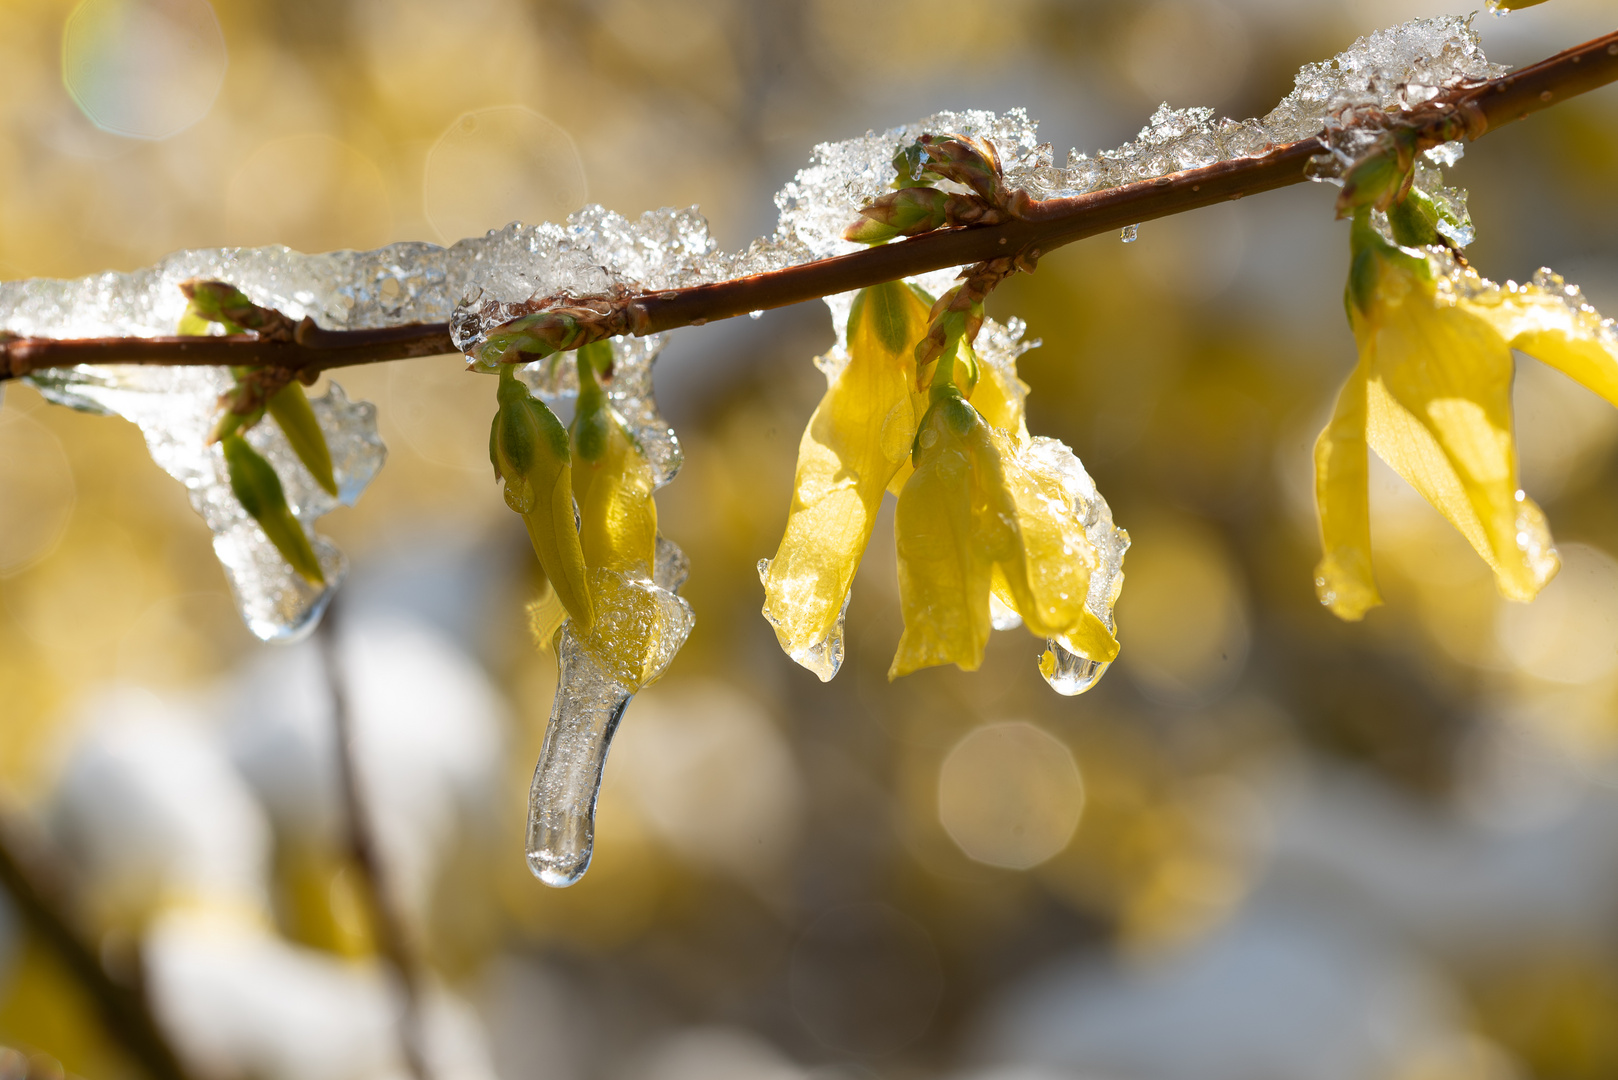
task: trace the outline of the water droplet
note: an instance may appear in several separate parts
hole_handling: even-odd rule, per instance
[[[764,309],[756,309],[748,313],[750,319],[757,320],[761,318],[764,313]]]
[[[1120,239],[1125,243],[1134,243],[1138,238],[1139,224],[1132,224],[1123,228],[1120,233]]]
[[[1051,687],[1063,696],[1075,696],[1092,689],[1110,667],[1110,662],[1094,661],[1070,651],[1057,638],[1047,639],[1047,649],[1039,661],[1040,672]]]

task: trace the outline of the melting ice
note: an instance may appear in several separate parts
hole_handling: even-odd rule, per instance
[[[472,347],[515,306],[538,296],[600,294],[619,286],[665,290],[766,271],[857,249],[840,235],[865,201],[887,189],[893,150],[924,133],[948,131],[991,139],[1005,164],[1009,184],[1042,198],[1075,195],[1249,154],[1325,130],[1339,163],[1357,148],[1341,120],[1357,108],[1403,109],[1430,99],[1440,88],[1501,73],[1485,59],[1467,18],[1415,20],[1362,39],[1334,59],[1302,68],[1292,93],[1262,120],[1214,120],[1212,110],[1160,108],[1134,142],[1092,157],[1075,152],[1058,168],[1026,113],[945,112],[896,129],[817,147],[808,165],[777,195],[778,229],[737,254],[720,253],[697,211],[664,209],[633,219],[590,206],[561,224],[512,225],[446,248],[410,242],[373,251],[304,255],[282,247],[181,252],[134,273],[0,283],[0,329],[43,338],[173,334],[186,302],[177,284],[192,276],[228,280],[257,303],[335,330],[448,320],[458,348]],[[312,626],[328,596],[297,579],[231,496],[220,453],[203,442],[228,376],[222,369],[87,366],[37,374],[29,380],[59,404],[126,416],[141,426],[155,461],[188,486],[193,503],[215,533],[215,546],[250,627],[265,639],[292,638]],[[534,783],[529,852],[537,873],[558,884],[574,880],[588,863],[594,801],[610,738],[632,691],[601,670],[564,627],[559,645],[564,675]],[[651,402],[650,373],[661,339],[615,343],[618,369],[609,392],[665,483],[679,467],[679,446]],[[332,449],[343,503],[354,501],[381,464],[383,452],[369,404],[350,403],[336,386],[313,404]],[[1089,594],[1090,609],[1110,622],[1127,535],[1113,527],[1106,505],[1085,475],[1074,503],[1103,559]],[[277,467],[295,514],[306,526],[335,505],[306,474],[274,424],[260,424],[249,438]],[[1430,151],[1416,178],[1441,208],[1453,243],[1471,239],[1462,192],[1443,188],[1436,168],[1458,157],[1457,148]],[[661,539],[654,587],[676,603],[666,629],[667,661],[690,628],[689,608],[673,594],[683,576],[683,556]],[[1102,670],[1052,641],[1049,679],[1063,693],[1086,689]],[[983,357],[1014,372],[1022,328],[986,323],[977,347]],[[531,364],[522,375],[543,397],[573,393],[573,364]],[[832,375],[846,358],[843,339],[851,296],[828,297],[839,341],[820,364]],[[341,577],[342,556],[318,536],[313,543],[331,583]],[[935,295],[950,287],[951,270],[915,279]],[[841,642],[828,642],[821,659],[835,667]]]
[[[557,651],[561,671],[541,753],[530,788],[526,854],[531,872],[546,884],[561,888],[575,883],[587,870],[592,854],[597,797],[610,743],[637,686],[611,670],[612,665],[594,654],[569,621],[558,632]],[[688,574],[688,562],[677,546],[659,536],[653,581],[637,583],[653,594],[658,606],[652,660],[639,683],[643,686],[661,676],[690,632],[695,617],[688,603],[675,594]]]

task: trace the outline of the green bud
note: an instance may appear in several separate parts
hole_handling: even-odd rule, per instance
[[[1413,176],[1414,152],[1414,133],[1405,129],[1399,129],[1383,135],[1378,147],[1355,163],[1344,176],[1344,183],[1336,201],[1337,218],[1350,217],[1359,208],[1368,206],[1385,211],[1408,192]]]
[[[584,632],[594,623],[594,611],[575,517],[568,432],[549,408],[531,395],[510,364],[501,369],[497,398],[499,407],[491,426],[490,451],[496,477],[505,481],[504,496],[508,506],[522,516],[537,558],[562,604]]]
[[[329,447],[302,386],[296,382],[290,382],[270,398],[266,408],[286,436],[291,447],[322,489],[334,497],[339,495]]]
[[[604,366],[610,367],[612,358],[610,342],[600,341],[577,350],[578,381],[579,389],[572,431],[572,448],[579,458],[591,464],[599,463],[607,452],[612,419],[609,401],[598,374]]]
[[[906,188],[877,197],[860,210],[861,219],[845,229],[844,238],[855,242],[878,243],[896,236],[911,236],[935,230],[945,225],[949,195],[935,188],[918,186]]]
[[[307,535],[287,504],[282,486],[272,466],[240,436],[232,434],[221,441],[233,492],[245,511],[258,523],[266,536],[296,572],[314,585],[325,585],[325,579]]]
[[[998,156],[992,145],[986,141],[960,136],[923,136],[921,141],[930,157],[932,170],[942,177],[969,187],[992,205],[1000,205],[1005,195]]]
[[[929,185],[940,178],[937,174],[923,167],[927,156],[925,147],[918,141],[900,147],[893,156],[892,161],[896,176],[892,186],[897,189]]]
[[[192,279],[181,283],[179,287],[191,302],[189,307],[197,316],[212,322],[233,322],[244,326],[253,321],[253,312],[256,306],[243,292],[225,282],[196,279]]]
[[[1419,247],[1439,243],[1439,235],[1436,228],[1439,218],[1439,210],[1425,193],[1412,188],[1405,198],[1396,200],[1387,210],[1391,230],[1397,243],[1411,247]]]
[[[520,317],[490,331],[476,351],[476,360],[485,366],[500,363],[528,362],[577,347],[584,335],[584,329],[573,316],[558,312],[543,311]]]

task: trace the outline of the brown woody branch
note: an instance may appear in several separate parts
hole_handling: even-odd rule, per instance
[[[341,662],[337,633],[339,604],[332,600],[317,630],[332,705],[338,770],[350,858],[358,869],[379,954],[399,984],[402,1009],[396,1026],[403,1061],[414,1080],[432,1080],[423,1045],[422,973],[403,914],[398,908],[363,791],[356,752],[353,716]]]
[[[1304,182],[1308,163],[1323,152],[1320,136],[1270,148],[1267,152],[1073,197],[1031,202],[1019,217],[999,224],[952,228],[776,271],[689,288],[642,293],[626,300],[616,314],[635,334],[642,335],[788,305],[931,271],[1011,256],[1026,266],[1057,247],[1126,226]],[[0,337],[0,380],[44,369],[90,363],[264,366],[283,367],[307,382],[331,368],[454,352],[446,323],[408,324],[376,329],[344,331],[324,330],[306,320],[292,341],[272,341],[252,336],[65,339]],[[1416,131],[1418,150],[1457,138],[1472,140],[1554,104],[1618,80],[1618,30],[1497,79],[1452,89],[1393,121]],[[1353,122],[1381,122],[1374,116]]]

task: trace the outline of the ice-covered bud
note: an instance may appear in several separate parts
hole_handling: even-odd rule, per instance
[[[505,480],[504,497],[508,506],[522,516],[536,555],[559,600],[583,631],[589,629],[595,618],[574,511],[568,432],[556,416],[517,379],[512,364],[501,368],[497,398],[499,407],[490,427],[490,455],[496,478]]]
[[[190,279],[180,283],[179,288],[190,301],[187,318],[222,324],[228,333],[254,332],[264,337],[291,339],[296,324],[281,312],[255,304],[241,291],[228,283],[216,280]]]
[[[259,525],[266,536],[297,573],[314,585],[324,585],[325,579],[306,532],[289,508],[281,483],[272,466],[239,435],[232,434],[221,441],[232,490],[242,507]]]
[[[844,239],[871,244],[883,242],[897,236],[912,236],[938,229],[946,223],[946,210],[952,197],[936,188],[916,186],[904,188],[878,197],[859,210],[861,218],[845,230]]]
[[[339,494],[329,447],[302,386],[296,382],[290,382],[269,398],[267,409],[286,437],[290,446],[321,488],[334,497]]]
[[[1409,191],[1412,183],[1415,149],[1414,132],[1402,129],[1385,135],[1379,142],[1377,148],[1353,164],[1344,175],[1342,188],[1336,202],[1337,218],[1351,217],[1357,209],[1368,206],[1385,211]]]
[[[515,319],[489,332],[482,343],[475,350],[475,359],[484,365],[524,363],[576,347],[584,338],[585,330],[575,317],[561,312],[541,311]]]
[[[896,189],[919,186],[927,186],[941,178],[924,166],[927,159],[925,148],[919,142],[911,142],[900,147],[893,155],[892,162],[896,175],[892,185]]]
[[[931,169],[941,177],[969,187],[992,205],[1001,205],[1007,196],[1002,180],[1002,171],[997,152],[990,141],[954,135],[939,136],[923,135],[920,142],[928,154]]]

